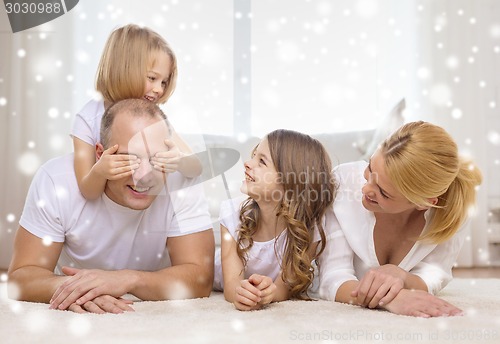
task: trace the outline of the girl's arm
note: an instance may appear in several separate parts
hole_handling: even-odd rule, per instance
[[[221,225],[220,227],[221,231],[221,260],[224,285],[224,296],[227,301],[232,302],[236,299],[236,288],[240,286],[242,280],[244,279],[243,264],[237,253],[237,244],[233,237],[230,234],[228,230],[225,226]]]
[[[284,301],[290,299],[290,290],[289,288],[282,279],[282,274],[280,271],[280,273],[276,279],[275,279],[274,283],[276,286],[276,288],[273,294],[273,298],[270,302],[275,302]]]
[[[231,235],[225,226],[221,225],[221,259],[224,284],[224,295],[226,300],[233,303],[236,309],[244,311],[258,309],[262,306],[258,303],[261,301],[261,292],[256,286],[251,283],[250,279],[244,279],[244,275],[243,264],[237,253],[237,243]]]
[[[251,275],[248,280],[251,284],[257,288],[261,292],[260,296],[260,300],[258,303],[259,307],[274,302],[284,301],[290,299],[290,292],[289,288],[283,281],[281,271],[277,278],[273,282],[270,277],[262,275],[256,274]]]
[[[103,193],[106,182],[106,178],[92,171],[92,167],[96,164],[96,152],[94,147],[76,137],[73,137],[74,153],[74,168],[77,181],[80,191],[85,198],[89,200],[97,199]]]
[[[277,278],[273,282],[269,277],[261,275],[255,274],[249,277],[250,283],[261,291],[259,305],[264,305],[268,304],[272,302],[277,302],[284,301],[290,299],[290,289],[288,285],[283,281],[282,276],[282,272],[280,272]],[[311,262],[316,253],[319,242],[315,242],[309,247],[308,252],[308,258]]]
[[[199,176],[202,172],[203,168],[201,162],[197,156],[193,154],[191,149],[185,141],[179,136],[175,130],[174,130],[172,135],[172,139],[179,149],[181,156],[178,167],[178,171],[186,177],[191,178]]]
[[[151,160],[155,169],[165,173],[170,173],[178,171],[186,177],[189,178],[194,178],[201,174],[202,170],[201,162],[197,156],[191,153],[191,150],[174,131],[172,135],[171,139],[165,139],[164,142],[167,150],[165,151],[157,152]]]
[[[98,151],[99,158],[96,163],[96,150],[90,145],[74,136],[73,140],[74,144],[74,165],[75,173],[80,191],[85,198],[89,200],[97,199],[103,192],[108,179],[113,180],[119,179],[131,176],[134,170],[139,167],[140,160],[134,155],[122,154],[114,155],[118,149],[118,145],[113,146],[105,150],[99,144]]]

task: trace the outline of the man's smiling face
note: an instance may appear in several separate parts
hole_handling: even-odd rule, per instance
[[[163,141],[170,136],[168,128],[164,119],[159,116],[152,117],[146,116],[134,116],[125,111],[117,114],[112,125],[109,146],[118,144],[118,150],[116,154],[128,154],[137,156],[140,160],[140,164],[139,168],[135,170],[132,176],[116,180],[108,180],[105,190],[106,195],[114,202],[123,206],[138,210],[145,209],[149,207],[158,194],[162,192],[166,182],[166,174],[155,170],[149,160],[158,152],[168,150]]]

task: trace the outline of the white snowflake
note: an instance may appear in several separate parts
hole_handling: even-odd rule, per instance
[[[71,334],[72,334],[77,337],[81,337],[85,336],[89,334],[92,328],[92,325],[89,319],[84,315],[76,314],[75,313],[71,319],[70,319],[68,328]]]
[[[451,69],[455,69],[459,67],[459,60],[457,56],[452,55],[447,58],[446,63],[447,67]]]
[[[31,311],[23,317],[25,324],[25,325],[29,332],[36,333],[41,332],[47,328],[48,317],[44,314],[45,313],[35,311]]]
[[[17,160],[17,167],[20,172],[25,175],[29,176],[33,175],[40,165],[41,161],[37,154],[33,152],[26,152],[22,154],[21,154]]]
[[[494,131],[489,131],[487,135],[488,141],[492,144],[497,146],[500,145],[500,135],[498,132]]]
[[[358,0],[356,4],[356,11],[360,17],[365,18],[371,18],[375,17],[378,13],[379,12],[379,8],[378,1],[374,0]]]
[[[450,100],[452,95],[452,91],[448,85],[444,84],[435,84],[431,89],[429,94],[430,98],[431,101],[436,105],[442,106],[447,104],[449,100]]]
[[[231,328],[236,332],[243,332],[245,329],[245,324],[242,320],[238,319],[233,319],[231,322]]]
[[[462,114],[462,110],[458,108],[454,108],[451,113],[451,114],[454,119],[458,119],[462,118],[463,112]]]
[[[6,217],[7,222],[11,223],[15,221],[16,217],[14,214],[10,213],[9,213]]]
[[[51,246],[53,242],[52,237],[48,236],[44,236],[42,240],[43,245],[49,247],[47,246]]]
[[[64,138],[60,135],[52,135],[50,138],[50,146],[53,150],[58,151],[59,151],[66,147],[65,146],[66,143],[65,138]]]
[[[420,67],[417,71],[417,77],[420,79],[425,80],[429,78],[430,78],[431,72],[427,67]]]
[[[59,110],[56,108],[53,107],[48,110],[48,114],[49,118],[55,119],[56,118],[59,116]]]

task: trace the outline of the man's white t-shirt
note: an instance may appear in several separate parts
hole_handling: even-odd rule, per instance
[[[119,205],[108,198],[104,192],[98,200],[89,201],[82,196],[78,187],[73,166],[73,153],[48,161],[38,170],[31,184],[20,222],[22,227],[48,244],[52,242],[65,242],[55,272],[60,273],[61,266],[72,266],[78,268],[92,268],[108,270],[130,269],[148,271],[154,271],[168,266],[163,266],[166,244],[169,237],[175,237],[203,231],[212,228],[207,206],[201,184],[196,184],[198,179],[187,179],[177,172],[168,175],[166,190],[154,200],[149,208],[142,210],[135,210]]]

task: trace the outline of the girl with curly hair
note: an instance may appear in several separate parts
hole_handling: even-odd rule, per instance
[[[286,300],[290,298],[309,299],[308,290],[311,286],[315,275],[315,261],[325,248],[324,217],[326,212],[331,206],[334,198],[335,188],[330,158],[322,144],[309,136],[298,132],[287,130],[277,130],[268,134],[254,149],[250,160],[245,163],[245,178],[240,190],[249,197],[245,199],[231,199],[221,204],[221,250],[216,253],[216,261],[214,288],[219,290],[223,289],[226,300],[233,303],[238,310],[254,310],[272,302]]]

